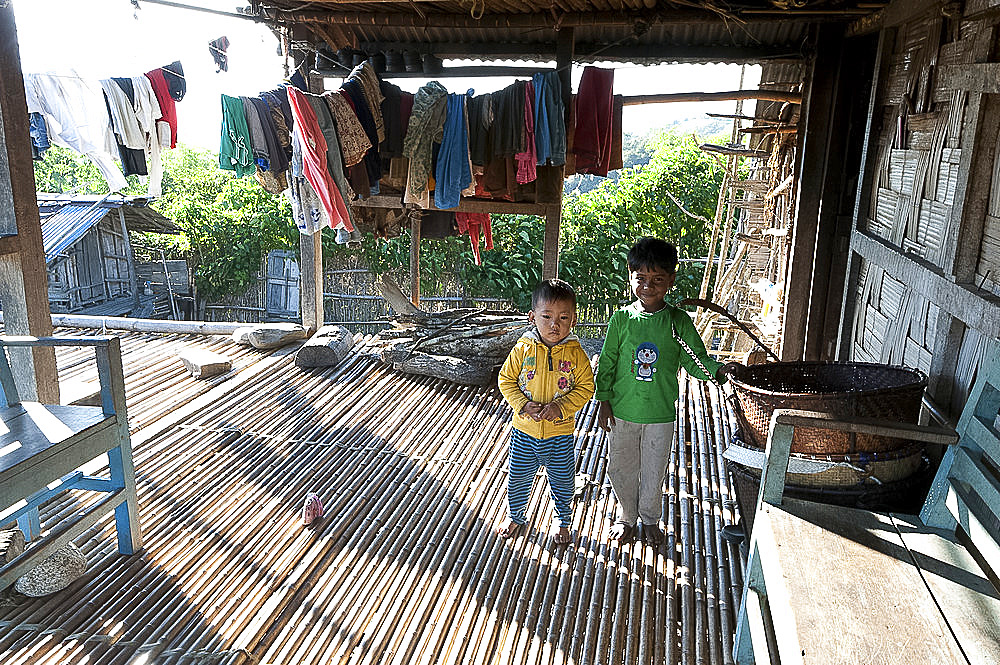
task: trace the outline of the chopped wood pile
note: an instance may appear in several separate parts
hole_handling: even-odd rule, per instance
[[[434,313],[425,312],[414,306],[390,278],[382,278],[379,282],[380,291],[396,313],[392,327],[379,333],[372,343],[378,349],[381,360],[392,365],[395,370],[407,373],[427,375],[469,385],[486,385],[494,381],[494,372],[501,364],[528,326],[524,313],[493,311],[483,309],[457,309]]]

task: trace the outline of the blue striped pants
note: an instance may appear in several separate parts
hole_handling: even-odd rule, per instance
[[[512,429],[509,450],[508,497],[510,519],[516,524],[526,524],[525,511],[535,475],[541,466],[545,465],[552,499],[561,526],[569,528],[572,522],[572,501],[574,489],[575,465],[573,435],[569,434],[542,439],[532,437],[516,429]]]

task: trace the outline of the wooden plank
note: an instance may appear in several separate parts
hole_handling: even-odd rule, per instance
[[[551,67],[529,66],[499,66],[456,66],[442,67],[439,71],[429,74],[422,71],[416,72],[387,72],[381,75],[382,80],[389,80],[407,78],[425,78],[432,77],[436,79],[461,77],[465,78],[486,77],[530,77],[536,73],[555,70]],[[318,76],[334,78],[345,78],[349,72],[342,69],[336,70],[317,69],[311,72]]]
[[[545,216],[551,204],[507,201],[471,198],[462,198],[456,208],[450,209],[456,212],[511,214]],[[397,209],[412,208],[412,206],[404,205],[398,197],[386,196],[373,196],[363,200],[357,200],[350,203],[351,207],[364,207]],[[433,195],[431,195],[431,204],[433,208]]]
[[[938,69],[938,85],[944,89],[959,90],[989,94],[1000,93],[1000,63],[992,62],[978,62],[966,64],[943,66]]]
[[[955,541],[954,535],[942,530],[930,530],[911,515],[892,515],[893,519],[904,543],[919,567],[926,583],[972,665],[991,665],[1000,662],[1000,595],[964,546]]]
[[[855,417],[847,417],[821,412],[782,409],[775,412],[772,417],[772,423],[802,427],[810,427],[881,436],[911,439],[917,441],[947,445],[955,443],[959,434],[950,428],[938,428],[921,425]]]
[[[802,651],[802,661],[809,665],[854,665],[864,663],[883,665],[968,664],[889,517],[866,511],[788,499],[781,507],[765,506],[776,543],[775,554],[780,560]]]
[[[670,93],[624,96],[623,104],[626,106],[656,103],[697,102],[750,100],[802,103],[802,93],[762,89],[758,90],[743,90],[712,92],[698,92]]]
[[[852,250],[863,258],[882,268],[910,287],[913,292],[932,302],[970,327],[991,338],[1000,337],[1000,307],[992,304],[982,298],[981,292],[971,284],[957,284],[942,274],[941,270],[922,260],[911,258],[882,239],[856,229],[852,235]]]

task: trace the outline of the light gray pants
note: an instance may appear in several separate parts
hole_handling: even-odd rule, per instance
[[[609,446],[608,473],[618,504],[617,520],[634,527],[637,518],[645,524],[656,525],[661,517],[663,486],[664,476],[675,432],[675,423],[639,424],[616,418],[616,423],[612,429]]]

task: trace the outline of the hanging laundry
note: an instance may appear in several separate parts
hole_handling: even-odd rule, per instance
[[[149,80],[161,112],[161,116],[157,119],[160,142],[163,147],[175,148],[177,143],[177,126],[176,103],[170,93],[170,89],[164,74],[164,68],[157,68],[144,74]]]
[[[251,143],[243,105],[240,99],[221,94],[222,108],[222,126],[219,162],[222,169],[235,171],[238,178],[254,173],[256,169],[251,150]]]
[[[257,168],[267,171],[270,167],[270,156],[262,122],[257,109],[251,102],[250,98],[241,96],[240,100],[242,104],[250,138],[251,151]]]
[[[460,235],[464,233],[470,235],[470,242],[476,265],[482,265],[480,249],[480,232],[484,237],[486,250],[494,249],[491,226],[491,219],[489,213],[464,213],[460,212],[455,214]]]
[[[369,191],[372,196],[379,192],[379,181],[381,177],[381,161],[378,149],[380,140],[374,117],[371,111],[367,97],[360,81],[356,78],[346,80],[339,91],[350,103],[372,145],[365,155],[363,161],[369,183]],[[363,190],[357,193],[366,199]]]
[[[31,141],[32,156],[33,160],[40,160],[44,158],[44,154],[50,147],[44,116],[38,112],[33,112],[29,114],[29,134]]]
[[[356,82],[361,88],[375,127],[377,141],[373,139],[373,144],[377,146],[383,142],[386,136],[381,107],[384,98],[381,89],[380,81],[374,67],[368,61],[364,61],[352,70],[348,77],[346,82]]]
[[[582,75],[575,104],[576,118],[574,141],[574,151],[576,158],[576,173],[586,173],[607,176],[611,162],[612,142],[613,106],[612,102],[613,90],[614,70],[587,66]]]
[[[227,50],[230,44],[227,37],[223,36],[209,42],[209,50],[218,69],[216,73],[223,71],[228,71],[228,59]]]
[[[326,159],[327,169],[341,198],[345,203],[351,200],[353,193],[349,187],[344,173],[342,155],[336,126],[333,118],[325,101],[322,97],[306,93],[302,93],[309,103],[316,117],[318,126],[327,144],[327,154]],[[354,224],[353,212],[349,205],[345,205],[347,215],[346,219],[336,221],[331,225],[336,229],[344,228],[349,235],[343,237],[344,242],[356,240],[360,241],[361,237]]]
[[[473,166],[483,167],[488,160],[489,150],[489,138],[494,116],[493,111],[492,96],[489,92],[482,95],[476,96],[469,100],[467,107],[470,130],[470,153]]]
[[[442,140],[448,91],[437,81],[431,81],[419,89],[415,96],[412,112],[404,140],[403,155],[409,160],[407,184],[404,202],[413,203],[425,208],[429,207],[428,184],[431,172],[432,152],[433,143]]]
[[[183,68],[179,60],[160,68],[167,83],[170,96],[177,102],[182,101],[186,93],[186,80],[183,72]]]
[[[353,228],[346,205],[330,174],[327,163],[327,142],[319,126],[315,112],[303,93],[294,88],[288,88],[289,100],[294,119],[294,130],[299,136],[303,162],[303,174],[314,188],[332,225],[343,224],[350,232]]]
[[[567,136],[565,118],[565,108],[562,97],[562,84],[557,71],[534,74],[532,81],[535,88],[535,119],[534,126],[538,165],[542,166],[549,164],[556,166],[565,164]]]
[[[473,183],[469,153],[468,128],[466,117],[466,95],[448,94],[446,112],[440,148],[438,152],[435,175],[434,206],[439,209],[448,209],[458,207],[462,191]]]
[[[124,175],[148,175],[145,154],[146,139],[135,110],[135,95],[130,79],[118,78],[114,79],[105,79],[100,82],[104,93],[113,131],[116,138]]]
[[[402,156],[403,137],[406,127],[402,122],[402,98],[405,93],[397,86],[382,80],[380,84],[383,100],[381,109],[385,130],[385,139],[379,147],[380,155],[383,160]]]
[[[296,70],[291,76],[288,80],[294,87],[304,92],[309,92],[308,85],[305,79],[300,71]]]
[[[534,105],[535,96],[533,83],[529,81],[525,86],[524,120],[525,128],[525,150],[515,155],[517,166],[517,172],[516,179],[518,184],[527,184],[536,180],[537,155],[535,142]]]
[[[322,95],[336,124],[344,166],[348,168],[361,162],[372,145],[357,116],[345,97],[337,92],[327,92]]]
[[[67,75],[39,74],[27,74],[24,78],[27,107],[28,112],[40,113],[44,118],[50,143],[75,150],[91,159],[108,183],[111,191],[116,192],[125,189],[128,184],[121,170],[115,162],[112,153],[117,151],[100,85],[89,83],[72,72]]]
[[[289,171],[289,186],[288,195],[291,203],[293,218],[298,229],[303,235],[311,235],[331,225],[322,203],[313,187],[305,177],[303,167],[303,154],[300,142],[301,138],[298,132],[292,132],[293,154]]]

